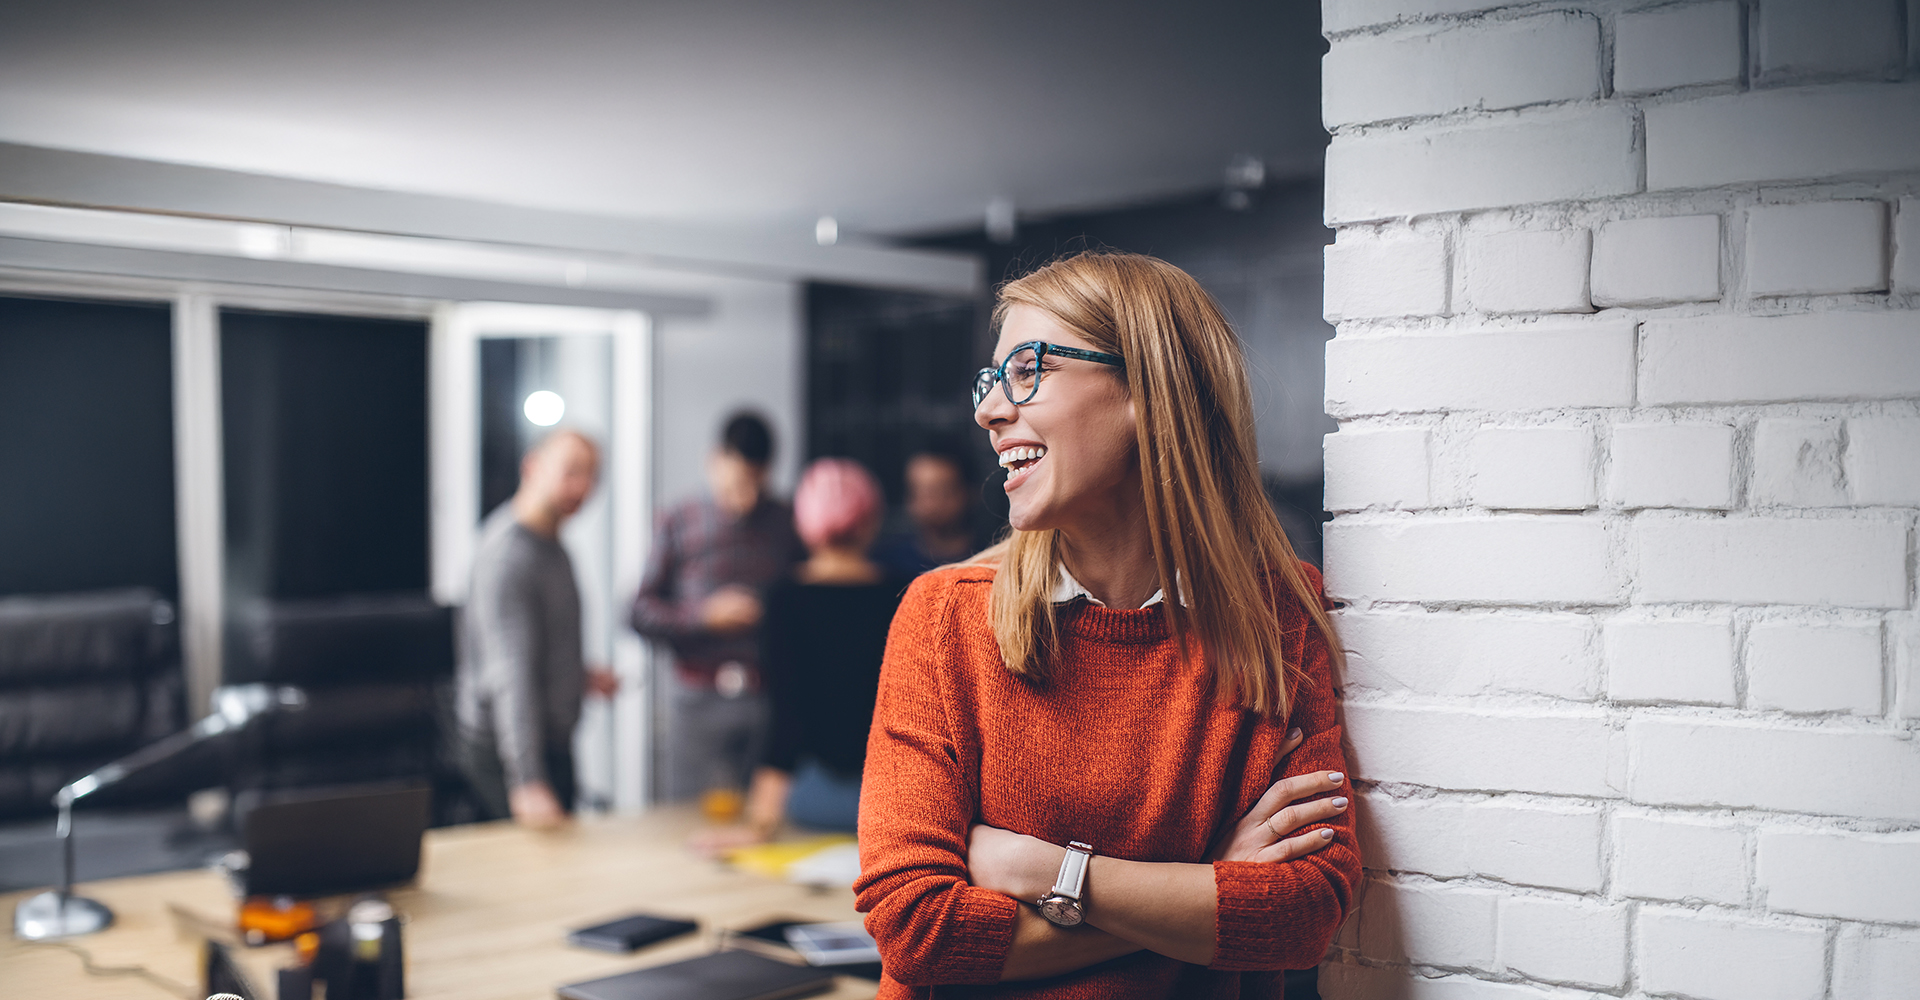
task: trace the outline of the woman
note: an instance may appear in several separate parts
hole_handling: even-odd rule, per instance
[[[854,831],[866,743],[887,629],[906,582],[891,579],[867,555],[880,526],[884,501],[876,481],[861,465],[848,459],[828,458],[813,462],[803,474],[793,500],[795,529],[810,553],[791,578],[768,590],[761,630],[761,665],[771,707],[771,738],[748,791],[745,826],[698,836],[696,846],[711,850],[767,840],[788,820],[817,829]]]
[[[1235,337],[1214,303],[1187,274],[1150,257],[1093,252],[1061,260],[1003,287],[995,314],[1000,364],[979,374],[975,415],[1006,467],[1012,536],[970,564],[929,572],[908,589],[890,634],[867,756],[857,903],[883,952],[883,997],[931,996],[933,985],[1001,983],[992,995],[1067,997],[1280,996],[1281,970],[1316,966],[1345,914],[1360,874],[1332,688],[1333,633],[1315,573],[1295,558],[1260,488],[1245,367]],[[1084,860],[1084,882],[1075,899],[1072,873]]]

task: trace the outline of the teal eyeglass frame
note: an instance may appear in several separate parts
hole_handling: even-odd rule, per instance
[[[1025,405],[1035,397],[1044,373],[1041,365],[1047,355],[1083,360],[1124,369],[1124,360],[1118,355],[1057,345],[1039,341],[1031,341],[1015,345],[997,366],[984,367],[977,372],[972,389],[973,405],[977,409],[997,382],[1010,402],[1016,406]],[[1006,377],[1006,366],[1019,352],[1029,349],[1034,351],[1036,368],[1032,385],[1023,398],[1015,398],[1012,382]]]

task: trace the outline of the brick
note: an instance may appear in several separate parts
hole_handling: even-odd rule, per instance
[[[1591,295],[1595,306],[1653,306],[1679,302],[1717,300],[1721,297],[1720,264],[1720,218],[1716,215],[1617,220],[1603,224],[1595,237]]]
[[[1617,424],[1612,428],[1608,496],[1612,502],[1626,507],[1646,508],[1651,507],[1722,509],[1732,506],[1733,427],[1722,424],[1689,423],[1651,424]]]
[[[1541,988],[1524,984],[1499,983],[1464,975],[1434,976],[1416,973],[1404,967],[1383,967],[1331,962],[1321,967],[1317,984],[1320,995],[1328,1000],[1567,1000],[1564,993],[1551,993]]]
[[[1756,886],[1764,892],[1768,910],[1862,921],[1920,923],[1920,833],[1872,834],[1853,832],[1817,832],[1762,829],[1758,841]]]
[[[1475,504],[1500,509],[1577,510],[1591,507],[1596,503],[1594,446],[1591,432],[1583,427],[1517,427],[1509,428],[1483,428],[1474,435],[1470,449],[1470,493]]]
[[[1895,246],[1891,283],[1895,292],[1909,294],[1920,290],[1920,198],[1909,197],[1900,200],[1894,222]],[[1920,18],[1916,18],[1916,27],[1920,27]]]
[[[1635,944],[1639,989],[1648,993],[1677,993],[1705,1000],[1818,1000],[1825,995],[1825,933],[1820,929],[1762,924],[1712,917],[1691,911],[1645,908],[1638,915]]]
[[[1340,634],[1348,653],[1344,675],[1346,685],[1390,691],[1413,691],[1446,696],[1522,693],[1589,701],[1597,694],[1599,663],[1594,624],[1590,616],[1571,614],[1458,613],[1360,611],[1348,610],[1337,615]]]
[[[1452,790],[1486,790],[1611,797],[1619,795],[1616,740],[1603,712],[1591,710],[1481,710],[1350,702],[1346,706],[1347,728],[1356,751],[1355,771],[1369,781],[1402,782]]]
[[[1340,518],[1325,530],[1329,593],[1348,599],[1364,596],[1374,600],[1443,600],[1490,603],[1594,605],[1616,603],[1622,599],[1622,579],[1608,552],[1610,526],[1597,520],[1576,517],[1512,516],[1492,518],[1427,518],[1359,523]]]
[[[1619,815],[1614,820],[1615,842],[1614,860],[1615,888],[1619,894],[1635,898],[1684,902],[1699,901],[1739,907],[1746,902],[1748,882],[1748,856],[1745,833],[1736,826],[1688,819],[1638,815]]]
[[[1350,511],[1372,506],[1415,509],[1431,506],[1430,478],[1429,431],[1424,428],[1363,429],[1343,428],[1339,433],[1324,436],[1325,470],[1324,509],[1331,511]]]
[[[1479,876],[1517,884],[1584,892],[1596,891],[1601,887],[1602,817],[1597,807],[1509,805],[1497,800],[1468,802],[1440,799],[1401,799],[1376,792],[1363,794],[1360,810],[1363,857],[1370,869],[1420,873],[1440,878]]]
[[[1920,933],[1883,931],[1855,926],[1844,926],[1838,935],[1834,956],[1832,996],[1841,1000],[1893,1000],[1911,995],[1916,983],[1920,983]]]
[[[1366,903],[1361,912],[1361,954],[1374,959],[1451,967],[1486,968],[1492,965],[1498,893],[1479,889],[1375,882],[1368,886]]]
[[[1632,115],[1624,106],[1604,105],[1529,114],[1521,119],[1463,126],[1451,125],[1364,136],[1336,134],[1327,151],[1325,212],[1329,225],[1446,212],[1629,194],[1640,189],[1640,166]]]
[[[1564,326],[1396,336],[1337,337],[1327,343],[1327,408],[1336,417],[1399,412],[1475,409],[1520,410],[1631,405],[1634,391],[1634,329],[1631,323],[1613,322]]]
[[[1836,420],[1798,419],[1763,419],[1756,423],[1753,438],[1753,475],[1748,501],[1759,507],[1774,506],[1814,507],[1847,505],[1848,501],[1842,466],[1841,424]]]
[[[1634,525],[1634,545],[1638,552],[1634,600],[1645,603],[1701,601],[1740,604],[1791,604],[1892,609],[1906,607],[1908,590],[1906,567],[1907,529],[1904,522],[1886,519],[1858,518],[1830,520],[1755,517],[1717,520],[1641,518]]]
[[[1706,621],[1665,619],[1617,618],[1608,622],[1603,629],[1608,696],[1615,701],[1662,702],[1732,705],[1736,698],[1731,620]]]
[[[1542,897],[1506,897],[1499,903],[1496,958],[1502,967],[1532,979],[1606,989],[1623,986],[1627,972],[1628,936],[1627,906]]]
[[[1557,12],[1512,20],[1480,22],[1428,32],[1352,36],[1333,42],[1322,62],[1323,121],[1330,130],[1343,125],[1437,115],[1465,109],[1496,110],[1540,103],[1598,97],[1600,88],[1599,23],[1594,17]]]
[[[1907,720],[1920,720],[1920,621],[1909,616],[1894,629],[1893,648],[1895,679],[1895,716]]]
[[[1837,178],[1920,168],[1920,84],[1873,83],[1764,90],[1646,107],[1643,112],[1646,142],[1646,188],[1651,191],[1699,188],[1764,181]]]
[[[1507,0],[1322,0],[1322,31],[1331,35],[1359,28],[1450,15],[1476,12],[1503,5]]]
[[[1847,443],[1844,461],[1845,475],[1855,504],[1920,506],[1920,418],[1862,417],[1847,422]]]
[[[1867,625],[1821,625],[1784,622],[1758,622],[1749,628],[1746,645],[1749,707],[1803,713],[1840,712],[1877,716],[1883,707],[1882,630],[1878,623]]]
[[[1739,3],[1718,2],[1623,13],[1616,18],[1612,83],[1617,94],[1643,94],[1691,85],[1738,82],[1743,74],[1743,29]]]
[[[1802,204],[1757,207],[1748,211],[1746,241],[1746,275],[1748,292],[1756,297],[1886,291],[1888,284],[1886,205],[1878,201],[1848,200]]]
[[[1812,76],[1897,74],[1903,52],[1902,26],[1897,0],[1770,0],[1757,10],[1754,35],[1757,84]]]
[[[1880,312],[1835,311],[1785,316],[1718,316],[1695,319],[1648,321],[1642,325],[1639,392],[1642,405],[1883,399],[1920,397],[1920,310]]]
[[[1325,291],[1323,300],[1324,318],[1333,323],[1345,319],[1439,314],[1447,311],[1450,281],[1444,239],[1346,239],[1325,247]]]
[[[1628,721],[1627,736],[1631,749],[1630,798],[1638,803],[1763,809],[1876,819],[1920,820],[1920,747],[1913,739],[1882,730],[1791,727],[1752,722],[1642,716]]]
[[[1525,231],[1471,235],[1464,238],[1460,266],[1464,297],[1473,309],[1489,313],[1559,313],[1592,311],[1588,288],[1591,251],[1591,231],[1581,228],[1569,230]]]

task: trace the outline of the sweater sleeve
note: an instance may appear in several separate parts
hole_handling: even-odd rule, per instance
[[[700,602],[688,598],[678,583],[682,566],[679,517],[679,511],[672,511],[659,520],[649,552],[642,580],[630,609],[629,625],[641,635],[653,639],[672,641],[700,634],[705,630],[700,617]]]
[[[1320,963],[1351,905],[1362,869],[1354,825],[1354,809],[1350,807],[1330,820],[1301,828],[1293,836],[1324,827],[1334,830],[1333,843],[1313,853],[1288,862],[1215,862],[1217,899],[1215,969],[1243,971],[1310,968]],[[1297,685],[1290,723],[1304,730],[1305,742],[1285,759],[1280,777],[1331,769],[1347,776],[1338,794],[1353,798],[1351,778],[1344,755],[1329,649],[1318,629],[1304,625],[1303,677]]]
[[[860,802],[859,833],[862,872],[855,884],[857,910],[867,913],[866,926],[877,942],[888,978],[906,985],[997,983],[1011,945],[1018,903],[1001,894],[968,883],[967,839],[976,808],[978,775],[949,726],[940,677],[942,655],[951,645],[949,618],[954,592],[951,573],[921,576],[906,593],[890,629],[869,740]]]

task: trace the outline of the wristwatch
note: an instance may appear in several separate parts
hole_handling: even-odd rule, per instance
[[[1084,919],[1084,893],[1086,877],[1093,850],[1090,845],[1077,841],[1069,843],[1054,885],[1047,895],[1038,900],[1037,905],[1042,915],[1057,926],[1078,926]]]

